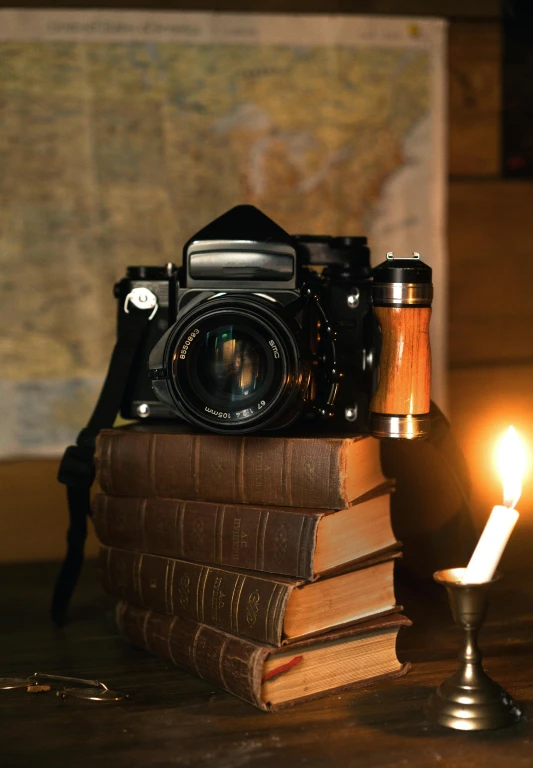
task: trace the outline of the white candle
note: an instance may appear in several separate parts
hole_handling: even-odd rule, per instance
[[[493,576],[509,538],[518,519],[519,514],[514,508],[498,505],[494,507],[473,554],[465,571],[462,579],[464,583],[482,583],[489,582]]]
[[[462,583],[482,583],[489,582],[492,578],[511,534],[520,514],[514,508],[520,497],[522,480],[525,469],[526,459],[526,449],[512,426],[508,430],[497,449],[497,457],[499,470],[502,476],[504,493],[504,505],[498,505],[494,507],[491,514],[463,576]]]

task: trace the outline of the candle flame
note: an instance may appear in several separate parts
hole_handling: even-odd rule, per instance
[[[499,442],[496,449],[497,464],[503,483],[503,489],[504,505],[510,508],[515,507],[521,495],[522,489],[522,481],[525,473],[527,460],[526,448],[522,440],[514,428],[511,425]]]

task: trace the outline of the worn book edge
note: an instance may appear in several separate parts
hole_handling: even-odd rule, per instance
[[[102,430],[97,439],[95,459],[97,479],[101,488],[110,495],[182,498],[209,501],[233,501],[244,504],[276,505],[282,502],[288,506],[344,509],[363,492],[386,481],[380,462],[378,441],[366,435],[274,435],[230,436],[196,432],[162,424],[134,425],[130,430],[118,429]],[[181,463],[184,472],[179,477],[172,473],[167,457],[175,452],[175,460]],[[278,481],[273,483],[262,473],[265,456],[272,472]],[[206,480],[206,472],[213,481],[212,466],[218,466],[215,486]],[[361,472],[350,469],[357,466],[365,468],[362,476],[368,481],[361,485]],[[221,461],[206,464],[207,456],[218,457]],[[369,441],[369,449],[365,452],[358,446]],[[135,466],[140,470],[132,475]],[[223,477],[225,486],[220,486]]]
[[[163,615],[151,609],[140,608],[122,600],[116,607],[116,620],[119,632],[130,644],[135,645],[165,660],[170,660],[177,666],[208,680],[234,695],[264,711],[273,711],[290,707],[303,702],[360,688],[389,679],[393,679],[405,675],[411,667],[410,662],[404,662],[398,670],[371,677],[288,701],[273,706],[261,697],[262,673],[265,661],[270,656],[287,650],[244,638],[236,638],[223,630],[212,628],[187,619],[181,620]],[[193,665],[191,660],[184,664],[176,663],[172,650],[172,632],[175,621],[180,621],[194,628],[195,644],[203,629],[216,634],[223,640],[222,649],[233,640],[238,640],[242,647],[247,648],[249,662],[248,687],[245,695],[229,688],[230,682],[222,683],[223,678],[220,658],[218,678],[202,675],[199,669]],[[365,618],[349,626],[320,636],[320,641],[335,640],[367,633],[378,633],[411,626],[412,622],[400,612],[403,607],[397,606],[396,611]],[[158,638],[164,640],[165,656],[153,652],[148,636],[148,624],[152,616],[163,620],[168,626],[168,638]],[[128,612],[136,618],[142,619],[142,643],[135,640],[124,628],[124,617]],[[315,645],[316,639],[305,638],[290,646],[295,651]]]
[[[96,531],[102,545],[121,549],[177,559],[215,567],[238,569],[238,564],[217,562],[215,558],[179,552],[178,547],[184,548],[185,530],[190,530],[190,526],[184,527],[185,509],[190,504],[190,517],[185,522],[189,524],[197,513],[203,530],[201,515],[207,508],[211,520],[215,508],[215,529],[213,545],[220,561],[223,549],[229,547],[221,532],[219,521],[240,513],[239,518],[246,519],[245,515],[249,511],[251,515],[259,515],[259,526],[257,542],[252,549],[259,563],[250,564],[247,569],[262,573],[312,581],[351,569],[360,562],[379,553],[381,549],[372,550],[334,566],[315,571],[314,562],[320,521],[325,517],[329,518],[341,512],[357,511],[357,507],[383,496],[390,496],[394,491],[394,481],[387,482],[363,495],[345,510],[311,510],[278,506],[272,507],[261,507],[257,505],[221,504],[210,502],[169,499],[147,499],[143,497],[116,497],[102,493],[96,493],[92,501],[93,519]],[[276,569],[271,562],[265,568],[265,552],[260,553],[265,546],[266,524],[262,524],[262,520],[270,520],[279,513],[302,520],[297,556],[297,567],[293,555],[290,561],[291,567]],[[172,513],[167,519],[174,519],[174,528],[168,532],[174,536],[180,531],[176,544],[176,551],[159,552],[156,547],[149,547],[145,540],[147,535],[146,505],[159,503],[173,507]],[[132,514],[136,521],[130,530],[124,522],[124,532],[130,535],[132,531],[143,539],[129,546],[129,542],[121,542],[116,528],[112,527],[112,535],[109,535],[110,514],[108,507],[114,504],[136,505]],[[123,520],[128,518],[125,510],[115,507],[112,514]],[[402,543],[396,540],[383,549],[392,551],[400,547]],[[154,508],[154,512],[160,514],[160,510]]]
[[[166,580],[169,574],[174,578],[175,567],[192,565],[201,569],[197,579],[196,598],[202,591],[202,603],[192,600],[196,607],[194,616],[188,615],[191,609],[185,607],[181,612],[174,606],[168,607],[168,588],[165,580],[163,600],[158,593],[157,600],[164,602],[164,609],[156,606],[156,610],[168,615],[178,615],[202,624],[206,604],[204,600],[205,583],[210,575],[217,580],[216,572],[237,577],[233,592],[238,591],[239,598],[247,578],[255,582],[254,590],[250,593],[249,600],[255,594],[259,603],[261,581],[272,588],[266,609],[261,621],[257,623],[257,610],[246,632],[236,629],[236,634],[243,634],[254,641],[268,642],[279,647],[353,624],[353,620],[338,623],[299,635],[295,638],[287,638],[284,633],[286,606],[292,592],[310,583],[304,580],[277,576],[268,578],[265,574],[238,569],[216,568],[192,563],[187,561],[102,546],[100,554],[100,566],[102,581],[105,590],[116,597],[148,609],[155,607],[143,598],[141,586],[135,586],[131,592],[128,588],[128,578],[121,585],[113,579],[114,570],[111,564],[113,556],[118,558],[119,575],[122,580],[130,567],[134,579],[141,585],[141,565],[144,561],[156,560],[164,569]],[[363,560],[348,573],[360,571],[401,558],[401,551],[386,550]],[[233,615],[238,616],[240,608],[238,599],[234,608],[226,619],[230,621],[229,631],[234,632]],[[208,623],[207,625],[228,632],[228,627]],[[187,607],[189,603],[190,579],[187,579]],[[255,607],[248,603],[245,609],[247,613]],[[358,618],[366,619],[370,613]],[[239,628],[237,619],[234,625]],[[149,584],[153,588],[158,584]]]

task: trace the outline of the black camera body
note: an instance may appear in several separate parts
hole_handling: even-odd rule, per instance
[[[261,429],[280,429],[300,417],[313,415],[361,431],[368,420],[368,409],[374,378],[371,362],[377,336],[371,314],[371,273],[366,238],[342,238],[291,236],[252,206],[238,206],[200,231],[184,247],[183,268],[177,272],[176,318],[150,354],[150,376],[156,397],[179,417],[211,431],[244,433]]]
[[[371,400],[377,390],[381,340],[380,326],[374,315],[376,287],[366,237],[291,236],[256,208],[244,205],[232,209],[195,234],[184,246],[182,268],[129,268],[127,277],[118,284],[119,322],[131,303],[154,313],[120,411],[125,418],[178,418],[213,432],[244,434],[261,430],[281,429],[301,419],[317,418],[333,429],[365,433],[371,423]],[[428,306],[427,273],[432,271],[420,262],[413,267],[411,258],[384,265],[378,301],[385,308],[401,309]],[[426,423],[409,413],[409,427],[399,426],[404,410],[380,417],[376,433],[382,436],[421,437]],[[422,292],[408,279],[413,276],[424,284]]]

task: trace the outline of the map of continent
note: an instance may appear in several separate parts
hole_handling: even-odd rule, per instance
[[[428,169],[435,146],[432,125],[434,104],[432,55],[426,47],[408,44],[338,45],[211,43],[152,41],[0,40],[0,313],[0,394],[9,411],[0,439],[0,455],[58,454],[86,422],[103,380],[115,339],[116,309],[113,286],[129,265],[179,263],[184,242],[205,224],[237,203],[251,203],[293,233],[382,236],[386,220],[411,229],[423,215],[435,181]],[[419,164],[416,195],[402,191],[401,173]],[[387,199],[402,201],[400,214],[387,210]]]

